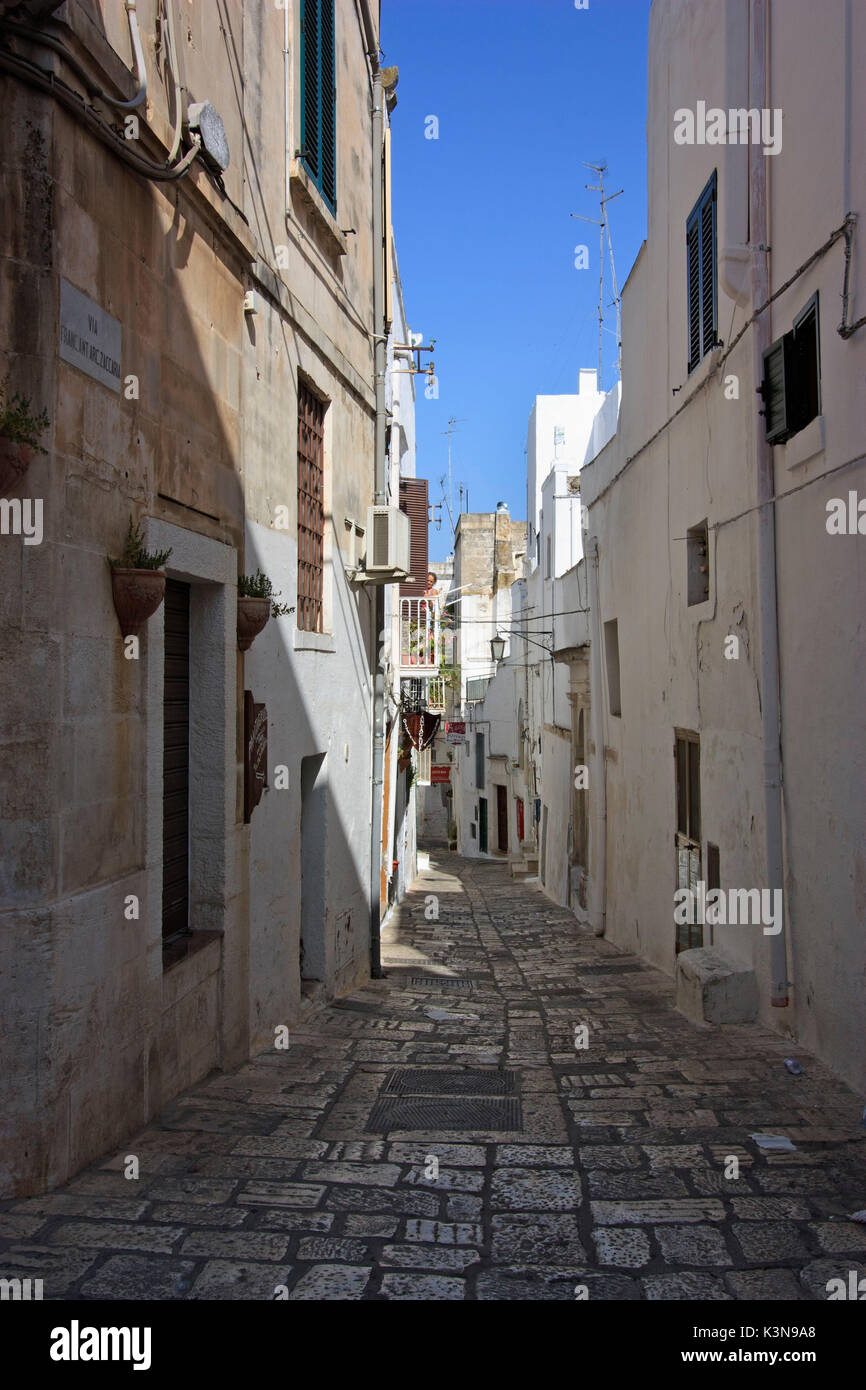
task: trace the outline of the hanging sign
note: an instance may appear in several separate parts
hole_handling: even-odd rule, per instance
[[[428,747],[432,742],[441,722],[441,715],[434,715],[427,711],[403,715],[403,726],[413,746],[417,749],[421,750]]]
[[[450,776],[451,768],[449,763],[444,765],[432,765],[431,770],[431,784],[450,784]]]
[[[263,791],[267,785],[267,706],[255,702],[251,690],[244,693],[244,821],[249,823],[253,811],[260,801]]]
[[[466,725],[464,721],[446,722],[446,736],[448,745],[461,745],[466,743]]]

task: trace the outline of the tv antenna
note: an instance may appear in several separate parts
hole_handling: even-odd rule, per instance
[[[622,362],[621,357],[621,299],[617,284],[609,222],[606,209],[607,203],[623,193],[622,189],[607,195],[604,188],[604,177],[607,172],[606,161],[598,164],[583,162],[583,166],[593,171],[599,180],[597,184],[584,186],[589,191],[597,191],[600,195],[600,219],[596,220],[575,213],[569,214],[574,218],[592,223],[600,227],[599,272],[599,297],[598,308],[599,330],[598,355],[598,390],[602,389],[603,352],[604,264],[604,243],[607,238],[613,288],[613,303],[616,307],[616,334],[618,354],[618,373],[621,379]]]
[[[453,488],[452,465],[452,448],[451,437],[456,430],[457,425],[467,422],[465,418],[458,419],[452,416],[448,421],[448,428],[441,433],[446,434],[448,441],[448,511],[453,531],[455,530],[453,519]]]

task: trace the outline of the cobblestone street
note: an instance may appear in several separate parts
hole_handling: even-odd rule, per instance
[[[825,1299],[828,1279],[866,1273],[866,1228],[845,1218],[866,1206],[866,1142],[859,1099],[808,1057],[760,1027],[695,1028],[674,1010],[672,984],[664,975],[583,932],[532,885],[512,882],[503,866],[437,852],[388,930],[383,953],[387,976],[312,1014],[284,1051],[274,1050],[230,1075],[213,1075],[170,1107],[147,1130],[53,1195],[2,1204],[2,1274],[43,1278],[45,1298],[235,1299],[560,1300]],[[761,1152],[750,1133],[787,1134],[795,1152]],[[801,1077],[788,1074],[783,1059],[793,1051],[805,1067]],[[126,1154],[141,1162],[137,1181],[124,1177]]]

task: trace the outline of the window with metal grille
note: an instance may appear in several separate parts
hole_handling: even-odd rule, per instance
[[[692,371],[717,342],[716,174],[715,170],[687,220],[686,235],[687,269],[688,361],[688,372]]]
[[[331,211],[336,213],[336,98],[335,75],[335,0],[301,0],[301,158],[307,170]]]
[[[322,617],[324,526],[324,472],[323,447],[325,404],[302,383],[298,383],[298,560],[297,619],[299,629],[312,632],[322,632]]]

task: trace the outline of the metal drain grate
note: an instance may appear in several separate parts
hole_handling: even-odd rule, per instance
[[[518,1075],[515,1071],[472,1068],[445,1070],[428,1067],[395,1069],[388,1074],[366,1125],[366,1132],[382,1133],[401,1130],[436,1131],[482,1131],[513,1132],[522,1130],[521,1103],[518,1094]]]
[[[473,989],[473,981],[464,978],[440,977],[410,977],[406,985],[411,989],[435,989],[463,993],[470,993]]]
[[[445,1070],[429,1068],[412,1068],[393,1071],[389,1073],[380,1092],[381,1096],[498,1096],[515,1095],[517,1091],[517,1077],[515,1071],[505,1071],[478,1069]]]
[[[392,1131],[500,1131],[515,1132],[523,1130],[520,1103],[518,1097],[489,1098],[481,1097],[469,1098],[465,1097],[425,1098],[394,1096],[380,1098],[374,1106],[366,1126],[367,1133],[386,1133]]]

